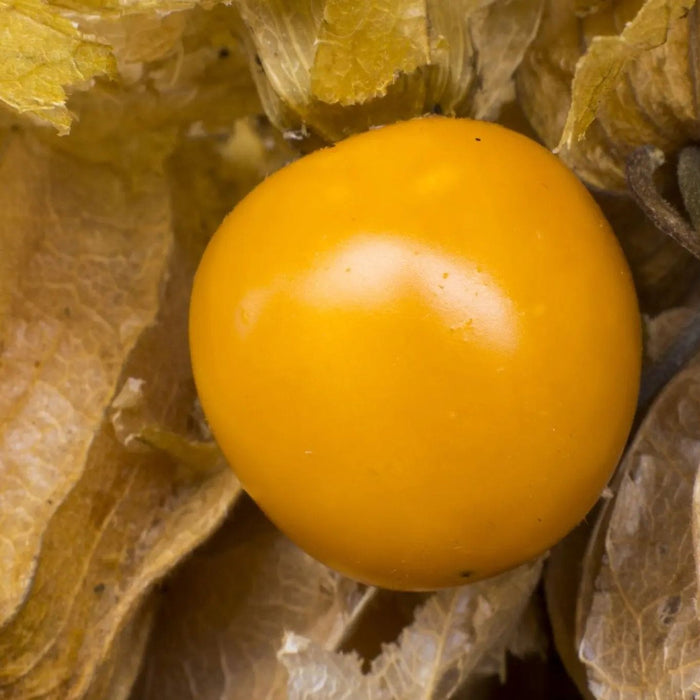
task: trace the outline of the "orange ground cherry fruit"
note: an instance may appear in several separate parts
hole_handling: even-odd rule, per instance
[[[279,528],[310,554],[339,571],[365,582],[396,589],[430,589],[468,582],[506,570],[547,550],[583,518],[607,482],[624,446],[634,412],[640,372],[640,318],[629,269],[612,231],[589,193],[554,155],[523,136],[491,123],[432,116],[370,131],[304,157],[268,178],[235,207],[208,245],[195,279],[190,312],[191,352],[197,389],[215,437],[247,491]]]

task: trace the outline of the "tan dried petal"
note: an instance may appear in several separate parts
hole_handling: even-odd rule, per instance
[[[130,193],[116,173],[72,162],[26,136],[17,136],[9,145],[0,164],[0,240],[12,239],[24,248],[14,258],[21,265],[10,278],[16,283],[2,327],[3,344],[0,359],[0,513],[0,626],[11,616],[27,593],[46,526],[83,472],[92,439],[102,420],[104,409],[114,391],[125,360],[144,328],[154,320],[158,309],[159,291],[172,238],[166,189],[157,182],[141,193]]]
[[[229,469],[203,474],[181,469],[170,455],[154,450],[135,455],[118,442],[105,411],[119,377],[149,377],[142,389],[143,410],[168,432],[186,434],[195,397],[186,342],[187,303],[194,261],[176,247],[168,268],[168,285],[159,293],[172,239],[168,189],[162,176],[140,173],[136,190],[118,167],[91,164],[23,138],[16,156],[9,150],[5,162],[17,167],[12,176],[32,178],[38,200],[32,209],[9,209],[16,225],[25,210],[30,221],[43,221],[46,240],[35,254],[43,265],[26,276],[34,284],[21,289],[21,328],[54,328],[58,343],[40,348],[45,369],[34,367],[33,333],[14,333],[13,367],[3,366],[16,379],[23,378],[20,354],[40,380],[24,381],[28,396],[40,389],[73,398],[74,412],[52,421],[49,412],[15,413],[8,424],[19,435],[28,430],[52,467],[62,465],[61,481],[36,480],[42,462],[29,452],[16,453],[14,471],[3,471],[3,478],[25,478],[27,503],[49,505],[32,497],[49,483],[56,505],[29,521],[42,531],[31,555],[36,557],[33,579],[18,609],[0,630],[0,699],[37,697],[67,700],[87,695],[95,684],[125,694],[138,662],[131,652],[143,643],[146,622],[132,622],[153,584],[218,525],[240,490]],[[3,534],[12,534],[22,512],[2,493]],[[32,570],[32,557],[17,560],[16,567],[27,583]],[[54,433],[65,442],[63,452],[52,443]],[[37,419],[42,417],[50,426],[39,433]]]
[[[443,590],[431,596],[417,612],[413,623],[403,630],[397,642],[386,646],[380,656],[372,662],[370,673],[363,677],[358,658],[352,655],[339,655],[322,648],[309,639],[287,636],[279,655],[289,673],[289,700],[322,697],[326,700],[346,698],[351,687],[352,699],[385,700],[420,700],[427,697],[448,699],[454,696],[474,674],[480,672],[482,661],[488,661],[490,671],[495,653],[503,654],[539,579],[542,563],[538,561],[491,579],[459,588]]]
[[[559,142],[570,106],[571,100],[570,88],[577,62],[580,56],[580,23],[576,13],[576,0],[545,0],[537,36],[528,48],[516,73],[517,94],[523,110],[537,133],[548,147],[553,148]]]
[[[286,674],[275,655],[285,630],[294,630],[314,639],[321,646],[332,648],[339,643],[367,602],[373,591],[340,577],[309,557],[278,532],[249,501],[239,503],[232,517],[207,545],[195,553],[168,584],[136,696],[142,700],[167,697],[171,700],[213,700],[224,697],[228,700],[258,698],[286,698]]]
[[[82,700],[126,700],[130,697],[133,685],[139,671],[151,628],[155,609],[155,601],[148,599],[131,614],[131,618],[124,623],[115,640],[104,663],[96,671]]]
[[[449,114],[494,119],[503,104],[514,97],[513,74],[536,31],[543,0],[518,0],[460,0],[448,3],[430,0],[386,0],[380,4],[308,1],[293,4],[285,0],[239,0],[239,6],[250,31],[257,84],[265,111],[276,125],[304,139],[311,133],[329,142],[370,127],[420,115],[437,109]]]
[[[698,15],[694,0],[618,0],[604,3],[549,0],[538,36],[525,58],[518,76],[518,91],[524,109],[536,130],[551,148],[557,144],[561,157],[582,177],[594,186],[610,189],[625,189],[625,160],[635,148],[648,143],[670,153],[700,134],[697,110],[695,56],[696,51]]]
[[[627,699],[677,697],[700,689],[700,626],[695,607],[696,594],[695,553],[691,534],[693,485],[700,460],[700,365],[696,361],[670,383],[652,408],[623,463],[615,486],[616,498],[601,513],[602,523],[585,559],[581,593],[581,631],[580,656],[588,668],[589,685],[596,698]]]

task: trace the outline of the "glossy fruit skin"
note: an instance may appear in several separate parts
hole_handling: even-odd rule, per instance
[[[247,491],[279,528],[315,558],[358,580],[394,589],[427,590],[468,582],[506,570],[547,550],[579,522],[599,497],[623,449],[635,409],[641,361],[640,317],[630,272],[614,235],[589,193],[555,156],[523,136],[491,123],[435,117],[404,122],[358,135],[301,159],[266,179],[231,212],[213,238],[197,271],[190,310],[190,343],[196,386],[214,435]]]

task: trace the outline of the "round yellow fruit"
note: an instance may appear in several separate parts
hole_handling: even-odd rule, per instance
[[[635,410],[641,359],[640,319],[630,271],[612,231],[589,193],[555,156],[523,136],[491,123],[431,116],[376,129],[304,157],[268,178],[236,206],[211,240],[196,275],[190,309],[191,354],[197,388],[214,435],[246,490],[278,527],[310,554],[348,576],[384,587],[417,590],[456,585],[504,571],[549,549],[584,517],[604,487],[623,449]]]

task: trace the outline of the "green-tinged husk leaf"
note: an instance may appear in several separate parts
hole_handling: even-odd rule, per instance
[[[116,65],[109,47],[82,33],[52,6],[39,0],[2,0],[0,6],[0,102],[19,113],[29,115],[41,122],[48,123],[64,134],[69,131],[72,116],[66,105],[68,88],[77,87],[85,88],[95,76],[115,77]]]

